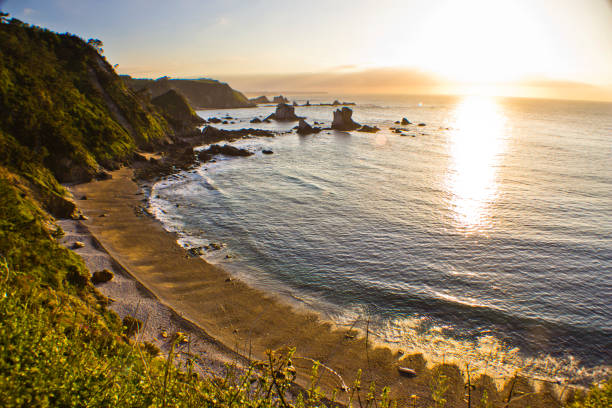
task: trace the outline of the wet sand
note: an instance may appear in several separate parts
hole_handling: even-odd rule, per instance
[[[298,383],[304,387],[308,382],[313,359],[336,371],[320,368],[320,385],[328,394],[334,388],[352,384],[359,369],[363,370],[362,385],[365,394],[370,382],[390,387],[392,397],[399,399],[399,404],[411,402],[410,395],[418,395],[417,406],[430,406],[433,402],[430,398],[435,380],[421,355],[404,356],[385,347],[372,347],[365,337],[322,320],[317,314],[304,310],[299,310],[274,296],[248,286],[239,280],[231,279],[227,272],[196,257],[191,257],[176,242],[176,236],[164,230],[160,223],[145,213],[145,196],[133,179],[133,170],[125,168],[112,173],[112,179],[92,182],[71,187],[79,207],[88,218],[82,222],[108,254],[155,299],[159,307],[166,307],[178,316],[201,330],[201,335],[245,357],[262,358],[266,349],[296,347],[294,363],[298,370]],[[552,407],[560,405],[547,385],[539,393],[534,393],[527,380],[519,378],[513,389],[513,395],[521,396],[510,407],[531,406],[543,406]],[[447,406],[464,406],[465,380],[458,366],[444,365],[432,371],[448,375]],[[489,400],[495,406],[506,401],[511,389],[510,381],[498,392],[490,378],[470,379],[478,387],[472,394],[473,401],[479,401],[483,386],[488,390]],[[398,366],[409,367],[417,372],[415,379],[399,375]],[[343,393],[339,393],[339,399],[343,400]]]

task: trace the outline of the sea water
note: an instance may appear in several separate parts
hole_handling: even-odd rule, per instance
[[[232,116],[225,129],[252,127],[279,131],[278,137],[243,139],[232,144],[255,152],[254,156],[236,158],[222,157],[156,183],[151,192],[150,209],[168,229],[177,232],[184,247],[203,247],[212,242],[222,244],[222,250],[206,250],[203,255],[254,286],[306,305],[337,323],[369,329],[378,340],[408,352],[424,352],[432,362],[452,361],[506,376],[518,367],[535,378],[581,382],[604,376],[612,354],[612,103],[476,97],[416,96],[342,96],[320,94],[289,96],[300,104],[352,100],[355,121],[382,129],[376,133],[328,131],[301,137],[292,130],[296,122],[249,124],[253,117],[263,118],[274,111],[273,105],[254,108],[198,111],[203,118]],[[334,106],[299,106],[294,109],[310,123],[330,127]],[[405,117],[413,124],[404,126],[393,123]],[[263,155],[262,149],[272,149],[273,155]],[[397,134],[391,127],[404,129]]]

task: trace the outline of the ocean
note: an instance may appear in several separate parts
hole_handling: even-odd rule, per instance
[[[273,105],[254,108],[197,111],[203,118],[231,116],[236,123],[217,126],[228,129],[250,127],[269,129],[283,133],[273,138],[244,139],[232,144],[257,153],[247,158],[217,157],[215,161],[166,178],[153,186],[149,200],[150,210],[168,230],[179,233],[179,243],[187,248],[219,243],[223,248],[205,250],[204,257],[254,286],[316,312],[338,324],[365,328],[380,342],[408,352],[423,352],[431,362],[457,362],[496,375],[511,375],[518,367],[532,377],[581,383],[604,377],[612,361],[612,103],[507,98],[431,96],[316,95],[287,95],[300,104],[349,100],[355,121],[382,129],[377,133],[325,131],[315,135],[299,136],[291,129],[296,123],[249,124],[253,117],[263,118],[274,111]],[[334,108],[328,106],[296,107],[296,114],[329,127]],[[413,123],[404,127],[393,123],[405,117]],[[272,149],[274,154],[262,155],[261,149]],[[389,127],[405,128],[401,135]]]

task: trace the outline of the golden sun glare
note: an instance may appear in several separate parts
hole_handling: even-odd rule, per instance
[[[486,230],[492,223],[490,208],[497,195],[497,169],[500,157],[505,148],[504,117],[494,100],[486,97],[468,97],[461,102],[455,113],[455,124],[451,133],[450,154],[451,161],[447,181],[447,188],[450,193],[449,205],[453,211],[458,228],[469,233]]]

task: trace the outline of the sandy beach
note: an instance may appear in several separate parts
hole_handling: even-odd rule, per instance
[[[446,397],[450,406],[463,406],[465,378],[457,366],[446,365],[430,370],[421,355],[407,356],[384,347],[372,347],[372,341],[356,331],[337,327],[311,312],[297,308],[232,278],[223,270],[197,257],[192,257],[176,243],[176,236],[164,230],[160,224],[145,212],[145,196],[133,178],[133,171],[127,167],[113,173],[110,180],[91,182],[70,187],[79,207],[88,219],[81,221],[60,221],[66,233],[65,242],[80,240],[86,242],[86,247],[78,250],[92,271],[107,267],[116,273],[113,281],[97,286],[103,293],[114,300],[112,307],[120,316],[133,315],[147,323],[141,339],[157,343],[163,351],[168,349],[168,339],[162,336],[162,332],[182,331],[191,335],[190,351],[203,357],[203,372],[221,373],[225,362],[247,365],[249,356],[259,360],[269,348],[296,347],[294,363],[298,369],[297,383],[303,386],[307,384],[313,359],[330,369],[320,368],[320,386],[326,391],[352,384],[359,369],[363,370],[362,385],[375,381],[376,385],[390,387],[392,396],[399,399],[400,404],[409,400],[412,394],[419,396],[418,406],[428,406],[434,380],[442,373],[450,378]],[[558,406],[552,390],[547,387],[535,394],[528,381],[519,377],[512,392],[524,395],[511,406]],[[493,379],[480,377],[471,381],[488,390],[489,402],[500,402],[506,399],[512,386],[509,381],[501,390],[496,390]],[[403,376],[397,371],[399,366],[412,368],[418,373],[414,379]],[[471,395],[477,400],[482,391],[478,389]],[[88,242],[87,233],[92,235]]]

